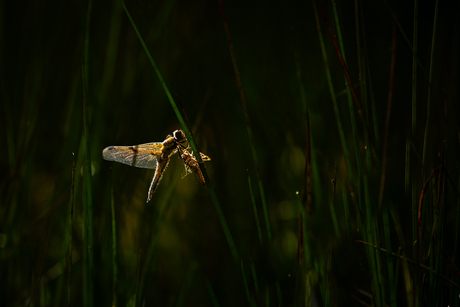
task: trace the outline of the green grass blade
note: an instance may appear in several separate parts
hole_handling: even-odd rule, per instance
[[[324,306],[329,307],[327,306],[331,306],[331,278],[332,272],[331,274],[332,268],[332,250],[330,245],[328,245],[327,263],[326,266],[326,288]]]
[[[266,307],[269,307],[270,305],[270,294],[269,287],[267,284],[266,289],[265,302]]]
[[[112,268],[113,272],[112,283],[112,292],[113,290],[112,299],[112,307],[116,307],[118,302],[117,297],[118,272],[117,259],[117,242],[116,221],[116,217],[114,201],[113,186],[113,182],[111,185],[111,215],[112,237]],[[113,176],[112,177],[113,180]]]
[[[399,31],[403,37],[404,40],[407,44],[410,49],[411,52],[413,52],[413,47],[410,42],[405,32],[398,19],[396,14],[391,8],[387,1],[388,0],[383,0],[383,1],[385,5],[388,9]],[[427,76],[426,72],[423,67],[423,66],[417,56],[417,54],[413,54],[413,57],[415,57],[418,64],[424,76]],[[419,2],[416,0],[414,1]],[[417,2],[417,5],[418,7],[418,3]]]
[[[365,140],[367,140],[368,129],[361,104],[357,96],[356,92],[354,88],[353,82],[349,73],[344,55],[344,51],[343,46],[339,47],[339,43],[337,41],[330,25],[325,11],[321,0],[317,0],[321,12],[327,28],[335,50],[342,67],[351,96],[353,98],[352,100],[357,110],[359,118],[361,122],[365,136]],[[341,36],[338,32],[338,36],[342,37]]]
[[[358,81],[360,92],[360,97],[365,109],[366,117],[369,121],[369,109],[367,105],[366,83],[366,79],[365,75],[366,71],[364,66],[365,59],[364,61],[363,47],[361,42],[360,13],[360,9],[362,5],[358,5],[358,0],[354,0],[355,22],[355,26],[356,46],[357,50],[358,72]],[[336,7],[334,5],[334,11],[336,11]]]
[[[390,126],[390,119],[392,106],[393,96],[393,92],[395,72],[396,50],[396,27],[394,23],[393,26],[392,52],[391,59],[389,85],[389,89],[388,96],[386,117],[385,124],[385,132],[383,142],[382,162],[381,175],[379,195],[378,202],[378,212],[381,213],[383,201],[387,168],[388,154],[388,142]]]
[[[352,228],[351,229],[352,222],[350,213],[350,209],[347,195],[345,186],[342,184],[341,190],[342,192],[342,199],[344,210],[344,215],[346,226],[348,237],[349,240],[351,240],[353,235]]]
[[[430,68],[428,78],[428,83],[427,106],[427,111],[425,128],[423,144],[422,159],[422,172],[426,172],[426,160],[428,145],[428,135],[431,128],[431,108],[432,92],[434,69],[434,60],[436,41],[438,14],[439,0],[436,0],[435,11],[434,15],[433,28],[431,47]]]
[[[208,282],[210,281],[206,281],[205,284],[211,299],[212,305],[215,307],[219,307],[219,305],[217,299],[210,283]]]
[[[254,282],[254,286],[255,288],[256,294],[259,294],[259,288],[257,274],[256,269],[254,263],[255,262],[251,262],[251,270]]]
[[[69,218],[69,228],[68,239],[67,274],[67,306],[71,306],[71,283],[72,277],[71,279],[72,258],[73,236],[73,224],[72,226],[73,218],[74,201],[75,197],[74,195],[75,179],[75,170],[76,160],[75,155],[76,154],[72,153],[73,158],[72,167],[71,195],[70,207]]]
[[[279,307],[283,307],[283,302],[281,290],[280,283],[279,281],[276,281],[276,288],[278,300],[278,305]]]
[[[241,258],[240,262],[241,270],[244,284],[246,295],[248,301],[250,306],[256,306],[254,301],[251,296],[249,291],[248,284],[247,280],[243,263],[243,261]]]
[[[406,252],[408,247],[406,247],[402,226],[395,210],[394,206],[390,206],[389,209],[398,239],[399,242],[402,248],[402,260],[401,264],[404,281],[404,285],[406,292],[406,306],[410,307],[414,306],[414,295],[418,295],[415,286],[417,282],[413,282],[413,277],[415,281],[416,274],[419,267],[418,257],[415,258],[413,262],[415,263],[415,273],[412,277],[409,270],[408,264],[408,260],[406,256]],[[415,229],[415,233],[418,238],[417,229]],[[413,241],[414,243],[417,241]],[[414,246],[414,250],[416,249]]]
[[[303,241],[304,251],[304,257],[302,265],[306,270],[300,270],[300,274],[306,275],[301,277],[306,279],[304,284],[305,286],[305,306],[311,306],[312,288],[311,274],[312,272],[311,263],[311,259],[310,255],[311,255],[310,247],[308,243],[307,234],[307,227],[306,212],[303,205],[299,192],[296,192],[296,198],[299,205],[301,222],[302,229],[301,229]],[[300,293],[304,293],[301,290]]]
[[[339,136],[348,173],[351,181],[353,181],[353,171],[351,165],[350,155],[348,149],[346,140],[345,133],[340,115],[340,111],[338,105],[330,71],[329,67],[327,54],[322,34],[317,10],[315,0],[312,0],[312,6],[313,4],[315,18],[319,39],[322,55],[325,66],[325,70],[327,82],[333,105],[336,122],[339,134]]]
[[[141,307],[143,304],[144,299],[140,292],[142,276],[142,268],[143,254],[143,250],[139,249],[138,253],[136,270],[135,287],[134,293],[135,303],[135,307]]]
[[[335,161],[334,174],[332,181],[331,179],[332,189],[332,194],[331,199],[329,204],[330,208],[332,221],[336,235],[336,238],[339,243],[341,241],[341,237],[340,230],[338,222],[334,204],[335,198],[336,189],[337,173],[337,161]]]
[[[414,0],[414,14],[413,33],[413,37],[412,50],[413,54],[412,59],[412,107],[411,113],[412,113],[411,121],[412,120],[411,126],[412,132],[412,136],[415,136],[416,130],[417,124],[416,126],[417,120],[416,116],[417,112],[417,70],[418,62],[417,64],[418,56],[418,0]]]
[[[255,218],[256,225],[258,233],[259,240],[261,247],[263,244],[262,232],[261,230],[258,212],[257,208],[253,191],[252,186],[250,175],[248,170],[247,172],[248,176],[248,183],[250,192],[251,200],[253,207],[254,214]]]
[[[261,198],[264,214],[268,239],[271,246],[272,240],[272,236],[270,223],[269,219],[267,206],[265,196],[264,188],[260,172],[259,164],[257,154],[254,143],[254,139],[250,122],[249,114],[247,108],[245,96],[243,90],[241,79],[231,38],[223,7],[221,0],[219,0],[220,7],[226,34],[232,60],[235,75],[237,83],[241,101],[247,129],[249,139],[253,157],[256,173],[258,180],[259,190]]]
[[[88,4],[86,20],[85,38],[84,45],[84,51],[82,67],[83,108],[84,136],[85,141],[86,157],[84,167],[84,180],[86,184],[86,204],[85,227],[87,231],[85,237],[87,245],[83,248],[87,249],[87,265],[88,265],[86,286],[88,290],[87,295],[87,301],[85,305],[91,307],[94,303],[93,297],[94,277],[94,265],[93,242],[93,219],[92,196],[92,170],[90,150],[90,139],[88,109],[88,101],[87,97],[89,89],[88,71],[89,59],[89,34],[90,20],[92,8],[92,0],[90,0]]]
[[[140,273],[140,277],[136,300],[139,304],[143,298],[144,294],[146,277],[150,267],[151,262],[153,258],[158,236],[159,231],[165,220],[171,206],[171,198],[173,194],[175,188],[175,184],[171,184],[166,191],[164,197],[159,204],[158,204],[160,208],[159,213],[153,228],[151,234],[150,240],[145,258],[144,265]],[[176,172],[172,181],[176,183],[179,178],[180,172]]]
[[[396,290],[394,270],[394,263],[392,253],[391,244],[391,240],[390,225],[388,213],[388,207],[383,208],[383,221],[385,241],[386,248],[387,254],[386,260],[387,264],[388,278],[389,289],[390,305],[392,307],[396,307]]]
[[[178,307],[185,306],[183,305],[188,306],[188,304],[186,304],[186,296],[189,291],[192,284],[196,276],[196,273],[198,269],[198,265],[196,262],[192,262],[189,266],[184,282],[184,283],[177,299],[177,303],[176,306]]]
[[[160,82],[182,128],[188,139],[191,147],[198,161],[201,161],[200,151],[199,151],[183,118],[168,88],[147,47],[130,14],[123,1],[122,0],[122,5],[142,45],[151,64],[155,71]],[[211,184],[211,182],[204,166],[200,162],[200,167],[206,182],[207,187],[216,210],[230,249],[236,265],[239,261],[239,257],[237,249],[225,218],[214,190]]]

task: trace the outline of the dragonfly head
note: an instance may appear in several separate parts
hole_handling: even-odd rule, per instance
[[[188,146],[188,141],[183,131],[181,130],[177,130],[173,132],[173,137],[177,143],[178,144],[183,148],[187,148]]]

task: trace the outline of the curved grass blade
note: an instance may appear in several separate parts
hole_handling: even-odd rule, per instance
[[[200,151],[199,151],[183,118],[162,76],[153,59],[129,12],[123,0],[122,3],[123,7],[143,47],[150,62],[156,73],[158,78],[173,109],[180,124],[188,139],[197,160],[197,161],[201,161]],[[200,167],[206,182],[207,187],[216,210],[230,249],[236,265],[239,261],[239,257],[237,249],[225,218],[216,195],[204,166],[200,162]]]

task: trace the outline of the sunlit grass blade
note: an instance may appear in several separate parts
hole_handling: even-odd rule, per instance
[[[168,88],[147,47],[130,14],[123,1],[122,2],[123,7],[143,47],[150,62],[156,73],[158,78],[173,109],[179,122],[189,141],[189,143],[194,153],[197,160],[201,161],[200,151],[199,151],[183,118]],[[234,260],[236,265],[239,261],[239,257],[238,252],[229,228],[210,180],[208,175],[204,166],[200,162],[200,168],[207,184],[206,185],[210,194],[211,199],[217,212],[219,220],[221,224]]]

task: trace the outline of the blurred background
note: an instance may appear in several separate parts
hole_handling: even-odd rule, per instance
[[[219,1],[128,1],[124,2],[176,102],[184,108],[199,150],[212,158],[205,166],[238,254],[233,255],[210,193],[193,174],[181,179],[185,167],[175,154],[151,202],[145,203],[154,171],[102,160],[102,149],[108,146],[161,142],[180,125],[140,41],[120,1],[12,1],[0,3],[0,78],[1,82],[0,159],[0,306],[36,305],[57,306],[69,305],[172,306],[296,306],[305,304],[305,273],[298,247],[303,245],[300,227],[302,199],[311,176],[313,191],[307,226],[311,289],[313,306],[408,304],[407,272],[415,290],[414,306],[436,303],[458,307],[458,277],[442,253],[457,264],[458,204],[458,125],[455,106],[458,96],[460,7],[458,1],[439,1],[433,49],[433,29],[436,1],[421,1],[418,8],[418,66],[415,112],[412,105],[414,3],[410,1],[336,1],[349,73],[361,100],[370,129],[373,161],[360,163],[368,167],[365,196],[355,148],[369,152],[360,121],[351,119],[343,70],[317,2],[301,1],[223,1],[224,9],[241,78],[257,154],[269,223],[268,228]],[[426,192],[432,208],[442,202],[442,237],[437,237],[442,251],[435,260],[446,265],[437,268],[452,284],[431,275],[429,284],[423,271],[395,262],[396,291],[384,292],[379,304],[370,281],[373,270],[363,240],[359,206],[365,197],[374,208],[378,207],[392,54],[395,58],[392,106],[388,134],[388,158],[383,204],[393,209],[390,231],[393,252],[406,248],[405,257],[415,260],[412,248],[416,234],[414,206],[432,170],[443,161],[446,177],[435,175]],[[91,179],[85,177],[86,150],[82,78],[84,69],[88,69],[86,93]],[[431,81],[431,115],[427,147],[423,149],[430,77]],[[314,173],[307,176],[307,111]],[[332,3],[326,0],[322,5],[333,31],[337,32]],[[93,249],[87,253],[88,227],[87,209],[91,202]],[[348,171],[339,129],[348,145],[354,177]],[[70,220],[73,152],[76,160],[72,224]],[[420,261],[429,261],[429,235],[420,251]],[[331,96],[332,83],[342,127],[338,128]],[[383,221],[375,208],[376,233],[383,235]],[[328,66],[324,62],[315,13],[316,9]],[[72,263],[70,276],[67,256],[72,245]],[[357,125],[358,147],[351,131]],[[365,59],[365,76],[361,75],[361,59]],[[84,59],[85,39],[88,43],[88,54]],[[439,223],[425,221],[428,229]],[[426,214],[436,217],[436,208]],[[358,39],[355,9],[358,13]],[[384,277],[385,289],[391,283]]]

